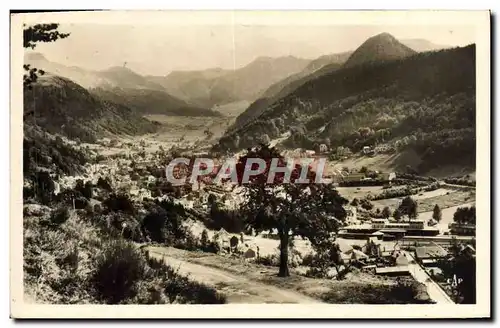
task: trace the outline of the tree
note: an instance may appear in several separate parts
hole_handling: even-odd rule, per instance
[[[382,216],[384,219],[388,219],[391,215],[391,212],[389,207],[387,206],[385,206],[382,211]]]
[[[209,242],[208,233],[206,229],[205,228],[202,232],[200,240],[201,247],[204,249],[205,249],[209,246]]]
[[[433,216],[432,216],[435,221],[440,222],[440,221],[442,218],[442,213],[440,207],[436,204],[433,210]]]
[[[400,214],[407,215],[410,219],[416,219],[418,215],[417,208],[417,202],[409,196],[408,196],[403,199],[403,200],[399,206],[398,210],[402,213]]]
[[[28,27],[24,24],[23,37],[23,44],[24,48],[35,49],[37,43],[44,42],[53,42],[59,39],[63,39],[69,36],[69,33],[61,33],[57,30],[60,24],[52,23],[49,24],[37,24],[33,26]],[[43,75],[45,72],[36,68],[31,68],[30,65],[24,65],[24,69],[26,73],[23,78],[23,83],[26,88],[31,88],[31,84],[37,81],[38,75]]]
[[[399,208],[398,208],[394,210],[393,216],[396,221],[400,221],[402,217],[401,210],[400,212]]]
[[[288,261],[289,242],[296,236],[307,238],[312,244],[316,245],[329,238],[331,234],[337,231],[347,215],[343,207],[349,202],[338,194],[336,189],[330,185],[314,183],[316,177],[312,171],[308,170],[307,178],[311,181],[307,183],[294,183],[299,178],[302,168],[299,164],[295,164],[290,173],[290,183],[284,183],[284,173],[277,173],[272,181],[268,182],[271,159],[276,158],[279,166],[285,166],[285,160],[276,148],[262,144],[252,149],[248,149],[247,154],[239,158],[236,167],[238,182],[242,185],[242,178],[249,159],[256,158],[262,159],[266,164],[264,172],[250,177],[248,183],[244,184],[246,195],[246,200],[242,206],[242,210],[245,214],[245,225],[247,231],[252,230],[257,234],[263,231],[277,231],[280,241],[280,261],[279,276],[284,277],[289,276]],[[252,169],[257,169],[256,164],[252,164]]]
[[[476,220],[475,206],[470,206],[472,207],[463,207],[457,208],[456,212],[454,214],[453,221],[459,224],[475,224]]]

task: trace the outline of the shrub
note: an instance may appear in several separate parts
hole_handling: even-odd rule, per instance
[[[70,215],[69,209],[63,206],[58,208],[50,214],[49,225],[52,227],[58,227],[69,219]]]
[[[136,210],[132,201],[127,194],[111,194],[108,199],[106,199],[103,203],[103,204],[107,209],[109,211],[120,211],[130,213],[130,214],[134,214]]]
[[[97,298],[109,304],[117,304],[121,303],[128,298],[134,297],[137,293],[137,283],[145,276],[146,264],[145,260],[142,255],[133,245],[123,241],[117,240],[105,245],[103,252],[98,257],[96,261],[96,269],[91,279]]]
[[[373,209],[374,205],[367,199],[362,199],[360,203],[361,207],[366,210],[370,210]]]
[[[170,303],[193,304],[221,304],[226,303],[226,297],[218,292],[213,288],[209,286],[191,280],[186,277],[181,275],[164,261],[164,259],[158,259],[148,256],[147,261],[149,265],[154,271],[154,276],[161,277],[164,284],[163,291]]]
[[[312,253],[308,253],[302,258],[302,262],[301,265],[305,266],[309,266],[313,265],[313,263],[315,255]]]
[[[255,261],[255,263],[267,266],[278,267],[279,267],[279,257],[275,254],[268,254],[270,255],[263,256],[259,256]]]
[[[111,184],[108,178],[104,178],[100,177],[98,179],[97,186],[107,191],[111,192],[112,190]]]

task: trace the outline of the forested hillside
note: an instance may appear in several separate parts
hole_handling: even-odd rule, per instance
[[[191,105],[180,99],[176,98],[161,90],[124,88],[94,88],[89,91],[101,99],[125,106],[133,110],[142,115],[153,114],[158,114],[174,116],[221,116],[218,112]]]
[[[422,159],[419,170],[424,171],[438,165],[455,164],[474,165],[475,159],[475,45],[465,47],[417,54],[403,59],[379,62],[344,68],[325,74],[302,85],[292,93],[276,101],[265,109],[261,115],[241,128],[223,137],[216,149],[242,149],[253,145],[260,139],[275,138],[288,131],[293,132],[286,144],[290,147],[311,147],[316,143],[325,142],[332,147],[346,146],[357,152],[365,145],[387,144],[397,150],[414,149]]]
[[[32,87],[31,90],[24,90],[24,124],[37,126],[52,134],[60,134],[71,139],[79,139],[83,141],[93,141],[97,138],[112,134],[120,134],[135,135],[153,132],[157,130],[157,124],[144,118],[128,107],[96,98],[84,88],[68,79],[57,76],[42,76]]]

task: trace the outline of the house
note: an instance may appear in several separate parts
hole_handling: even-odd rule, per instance
[[[362,152],[365,155],[373,155],[375,154],[375,150],[373,149],[369,146],[364,146]]]
[[[392,172],[382,172],[384,173],[379,173],[380,180],[385,181],[391,181],[395,179],[396,177],[396,173]]]
[[[434,264],[439,260],[447,257],[448,253],[445,249],[436,243],[433,243],[425,246],[415,247],[415,259],[425,266],[430,266]]]
[[[319,147],[319,152],[322,153],[326,153],[328,150],[328,146],[325,144],[320,144]]]

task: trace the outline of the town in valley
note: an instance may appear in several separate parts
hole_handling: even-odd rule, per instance
[[[151,26],[60,24],[55,19],[53,24],[37,23],[24,25],[23,204],[23,261],[25,302],[53,304],[205,304],[242,303],[419,304],[476,304],[476,52],[474,36],[465,26],[442,27],[455,31],[448,40],[438,27],[419,30],[410,26],[392,27],[348,26],[303,27],[295,38],[287,26],[250,26],[234,28],[236,50],[226,44],[228,26],[188,26],[184,29]],[[272,158],[327,159],[323,176],[331,181],[326,184],[262,183],[257,174],[251,183],[214,182],[213,177],[228,159],[244,168],[247,158],[261,158],[268,164]],[[213,172],[176,186],[167,179],[165,167],[175,158],[209,158],[215,162]],[[174,170],[176,175],[189,176],[194,166],[181,164]],[[352,41],[339,35],[353,33]]]

